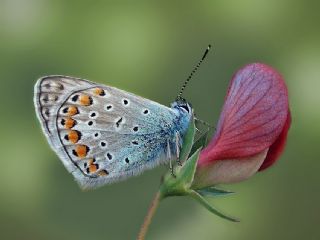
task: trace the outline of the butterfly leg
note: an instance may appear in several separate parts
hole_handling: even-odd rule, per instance
[[[170,163],[169,168],[171,172],[171,174],[175,179],[176,177],[176,176],[174,172],[174,170],[171,159],[170,160],[169,165]]]
[[[167,156],[169,160],[169,168],[171,172],[171,175],[175,178],[176,178],[176,174],[175,176],[174,171],[172,163],[172,157],[171,153],[169,140],[167,140]]]
[[[199,123],[205,126],[205,129],[201,131],[202,130],[198,129],[197,124],[196,127],[196,131],[199,132],[200,136],[198,139],[198,140],[203,137],[207,135],[209,133],[210,129],[212,129],[216,130],[217,129],[213,126],[212,126],[208,123],[202,120],[195,117],[195,119],[196,123]]]
[[[182,166],[182,163],[180,159],[180,148],[181,146],[180,135],[177,131],[176,133],[176,137],[175,140],[176,148],[177,160],[177,164],[180,166]]]
[[[197,128],[197,126],[195,126],[196,131],[200,133],[201,135],[203,132]]]
[[[212,128],[215,129],[216,129],[216,128],[205,121],[202,120],[196,117],[195,118],[194,117],[195,121],[200,123],[207,127],[208,127],[208,129]]]

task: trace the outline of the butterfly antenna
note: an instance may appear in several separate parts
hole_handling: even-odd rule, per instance
[[[203,61],[206,57],[211,47],[211,45],[209,44],[204,53],[202,57],[198,63],[192,71],[182,86],[180,91],[177,97],[177,100],[183,98],[181,97],[188,83],[191,79],[193,75],[198,69]]]

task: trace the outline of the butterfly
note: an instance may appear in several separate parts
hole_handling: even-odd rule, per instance
[[[66,168],[74,177],[82,189],[88,189],[119,181],[139,174],[146,170],[162,164],[167,163],[173,159],[179,159],[179,154],[189,125],[193,118],[193,110],[190,104],[180,96],[189,78],[185,83],[177,99],[168,107],[117,88],[96,83],[83,79],[58,75],[41,77],[36,83],[34,89],[34,100],[35,110],[43,131],[51,147],[56,153]],[[195,69],[201,64],[202,58]]]

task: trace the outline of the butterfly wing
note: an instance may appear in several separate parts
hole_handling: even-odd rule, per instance
[[[35,96],[34,100],[37,114],[49,142],[53,149],[58,155],[67,169],[73,174],[80,185],[84,188],[96,187],[132,176],[166,161],[166,152],[168,141],[172,142],[177,130],[175,123],[178,116],[172,109],[154,102],[115,88],[94,83],[86,80],[62,76],[50,76],[39,79],[35,87]]]

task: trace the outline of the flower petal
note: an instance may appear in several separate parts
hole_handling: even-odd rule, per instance
[[[269,149],[267,156],[265,160],[259,170],[260,171],[261,171],[271,166],[277,159],[283,151],[285,146],[286,141],[289,128],[291,124],[291,116],[290,111],[289,111],[285,125],[281,133],[277,139],[272,145]]]
[[[229,87],[222,112],[219,120],[216,134],[209,144],[201,153],[198,165],[206,165],[211,163],[216,160],[231,159],[248,158],[262,152],[273,144],[277,139],[283,130],[287,120],[289,108],[288,105],[288,94],[286,85],[279,73],[270,67],[260,63],[254,63],[246,66],[239,70],[234,76]],[[275,159],[270,157],[271,161]]]
[[[227,184],[239,182],[243,181],[249,178],[257,172],[261,166],[265,159],[268,151],[268,148],[262,152],[250,157],[246,158],[239,159],[235,159],[215,160],[212,164],[199,166],[199,164],[195,175],[194,180],[192,185],[193,189],[201,189],[205,187],[213,186],[219,184]]]

